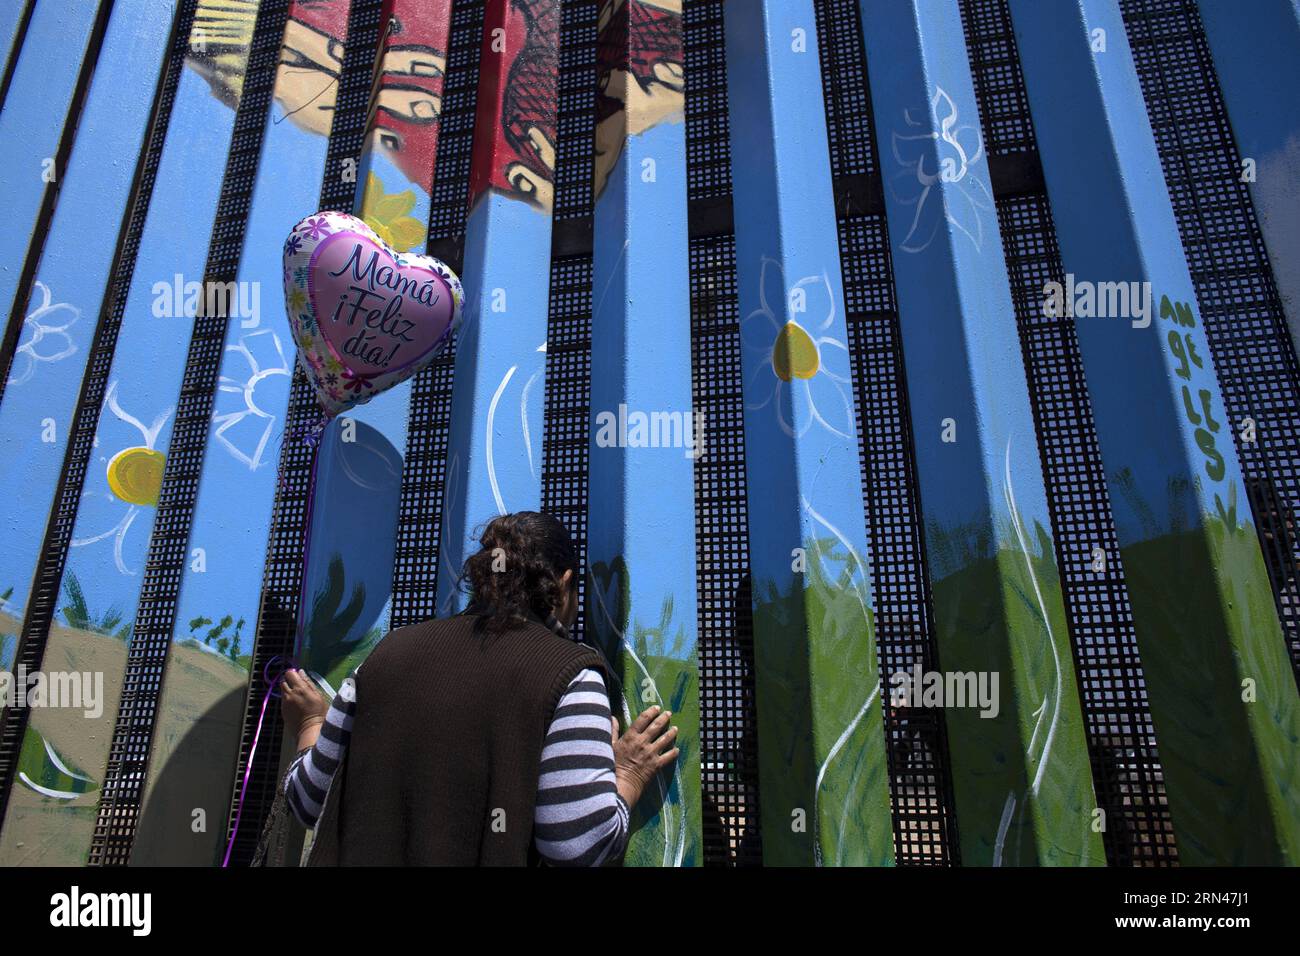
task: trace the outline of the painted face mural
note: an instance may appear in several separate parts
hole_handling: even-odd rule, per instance
[[[410,180],[430,192],[446,64],[444,44],[434,38],[443,36],[450,13],[450,0],[431,0],[390,19],[375,110],[373,144],[381,147]],[[302,128],[325,136],[329,135],[342,65],[348,6],[343,0],[298,0],[291,5],[280,62],[293,71],[276,87],[276,97],[294,123]],[[216,97],[232,107],[237,104],[257,12],[255,0],[200,0],[195,25],[203,29],[203,42],[192,49],[186,63],[208,81]]]
[[[418,185],[427,193],[431,192],[446,65],[445,39],[450,12],[450,0],[429,0],[390,18],[379,83],[371,145],[380,148],[410,181]]]
[[[621,152],[625,137],[639,134],[661,122],[680,120],[684,113],[685,81],[681,40],[681,0],[602,0],[598,18],[598,88],[595,158],[595,195],[599,196]],[[633,47],[628,50],[630,32]]]
[[[277,80],[276,95],[291,120],[305,130],[327,136],[330,130],[342,66],[348,7],[337,0],[300,0],[290,7],[281,54],[281,73]]]

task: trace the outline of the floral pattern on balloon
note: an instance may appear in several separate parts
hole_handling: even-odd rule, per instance
[[[446,346],[460,320],[464,298],[463,286],[454,272],[437,258],[395,250],[364,221],[344,213],[324,211],[305,218],[292,229],[283,249],[286,312],[300,361],[327,417],[331,418],[386,391],[424,368]]]

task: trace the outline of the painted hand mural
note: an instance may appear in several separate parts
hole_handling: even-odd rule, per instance
[[[598,86],[594,194],[599,197],[628,137],[638,135],[664,122],[679,121],[684,117],[685,95],[684,57],[681,38],[681,0],[602,0],[598,16]]]
[[[500,66],[481,73],[476,122],[476,141],[470,187],[470,205],[475,205],[482,194],[490,189],[510,197],[525,200],[545,213],[551,211],[554,195],[558,46],[560,7],[558,0],[510,0],[501,23],[492,25],[493,32],[485,35],[484,51],[505,60]]]

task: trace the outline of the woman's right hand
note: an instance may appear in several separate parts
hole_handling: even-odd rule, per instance
[[[679,749],[672,745],[677,736],[678,729],[669,725],[670,713],[655,705],[642,712],[620,737],[616,718],[612,718],[612,741],[615,757],[615,770],[618,790],[630,810],[635,805],[656,774],[673,763],[679,754]]]
[[[285,672],[281,685],[282,700],[281,705],[283,721],[287,731],[297,739],[297,750],[313,747],[329,710],[329,703],[322,695],[314,681],[303,670],[291,669]]]

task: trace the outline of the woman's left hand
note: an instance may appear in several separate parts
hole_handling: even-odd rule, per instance
[[[322,696],[313,680],[304,671],[292,669],[285,672],[281,683],[282,697],[281,708],[286,730],[297,737],[299,750],[313,746],[329,709],[329,702]]]

